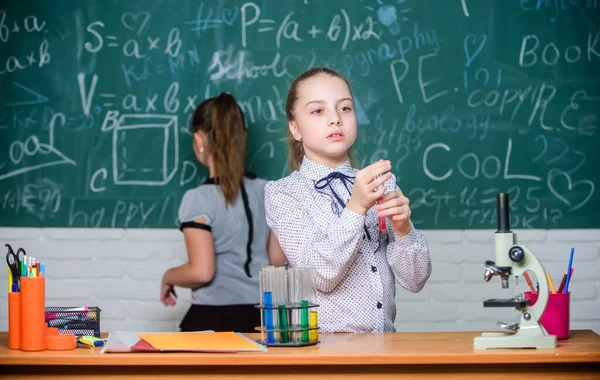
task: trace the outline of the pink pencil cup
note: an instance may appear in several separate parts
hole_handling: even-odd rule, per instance
[[[540,323],[542,324],[549,334],[554,335],[559,339],[568,339],[570,332],[570,292],[568,293],[558,293],[554,294],[550,293],[546,307],[540,319]],[[532,305],[537,301],[538,294],[533,294],[530,292],[525,292],[523,296],[527,299],[531,299]]]

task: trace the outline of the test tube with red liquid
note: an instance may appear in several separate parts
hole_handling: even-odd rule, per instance
[[[379,216],[378,219],[378,227],[380,232],[386,231],[387,230],[386,221],[386,217],[384,216]],[[379,188],[376,190],[379,190],[380,186]],[[378,203],[377,201],[376,203]]]
[[[384,232],[382,231],[386,231],[387,228],[386,223],[386,217],[384,216],[380,216],[379,218],[378,216],[378,221],[379,231]]]

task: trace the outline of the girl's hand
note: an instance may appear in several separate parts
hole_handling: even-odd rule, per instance
[[[354,184],[350,200],[348,201],[347,208],[361,215],[366,215],[368,209],[372,207],[378,199],[382,197],[387,187],[381,185],[393,176],[389,171],[391,168],[391,163],[387,160],[380,160],[366,167],[358,172],[355,177]]]
[[[411,212],[409,206],[410,200],[400,191],[393,191],[380,198],[376,207],[379,216],[386,216],[390,221],[394,228],[395,232],[398,236],[403,236],[409,233],[411,229],[410,218]]]
[[[161,291],[160,298],[162,303],[166,306],[173,306],[176,304],[176,300],[177,296],[173,285],[166,283],[163,279],[161,286]]]

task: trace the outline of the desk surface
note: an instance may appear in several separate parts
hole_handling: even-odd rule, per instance
[[[48,366],[65,365],[158,366],[259,366],[282,365],[386,365],[475,364],[586,363],[600,363],[600,336],[589,330],[572,331],[571,339],[558,341],[558,347],[554,349],[507,349],[473,350],[473,339],[481,333],[474,332],[391,333],[371,334],[319,334],[321,343],[315,346],[292,348],[270,347],[267,352],[237,353],[121,353],[99,354],[100,348],[80,348],[69,351],[57,351],[25,352],[8,349],[7,333],[0,333],[0,365],[43,365]],[[258,338],[258,334],[247,334],[252,338]]]

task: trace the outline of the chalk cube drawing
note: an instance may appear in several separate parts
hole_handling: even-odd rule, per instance
[[[121,116],[113,131],[113,179],[115,184],[122,185],[158,186],[167,184],[175,175],[178,165],[178,118],[174,115],[159,115],[130,114]]]

